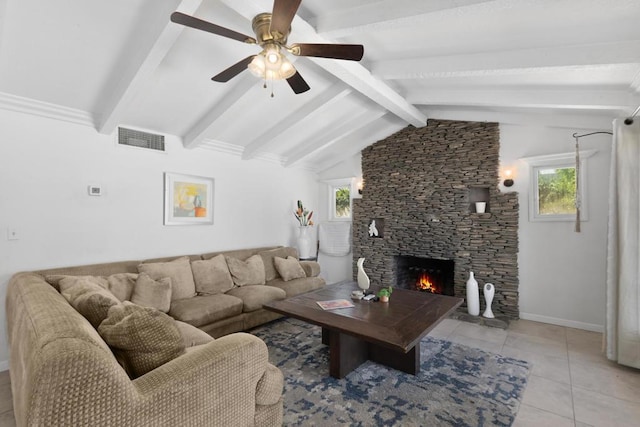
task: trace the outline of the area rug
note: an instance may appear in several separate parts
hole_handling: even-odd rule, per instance
[[[443,340],[425,337],[421,346],[421,372],[414,376],[368,361],[341,380],[328,377],[328,347],[321,343],[321,328],[301,321],[285,318],[255,329],[251,332],[264,340],[269,348],[270,361],[281,369],[285,377],[284,406],[284,424],[288,426],[299,425],[334,426],[510,426],[515,419],[529,375],[530,365],[525,362]]]

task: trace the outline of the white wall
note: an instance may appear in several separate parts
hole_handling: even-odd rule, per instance
[[[319,191],[319,211],[322,218],[329,218],[330,199],[329,186],[326,182],[337,179],[354,178],[358,179],[362,177],[361,164],[361,155],[357,154],[344,160],[331,168],[320,173],[319,177],[321,181]],[[353,257],[351,252],[348,256],[339,257],[331,256],[318,252],[318,261],[321,266],[321,276],[330,284],[346,280],[354,280],[352,268]],[[355,190],[352,187],[352,197]]]
[[[604,325],[605,313],[606,243],[609,167],[611,148],[611,135],[596,135],[580,139],[580,148],[597,150],[596,154],[588,159],[587,196],[588,221],[581,223],[581,233],[574,232],[574,222],[529,222],[530,173],[528,165],[518,159],[531,156],[566,153],[575,151],[573,133],[588,133],[592,130],[516,125],[501,125],[501,164],[505,167],[512,167],[516,175],[514,187],[502,191],[519,191],[520,216],[519,231],[520,314],[522,318],[590,330],[601,331]]]
[[[204,149],[186,150],[176,137],[167,137],[167,154],[116,145],[114,136],[99,135],[93,128],[24,114],[0,110],[0,298],[4,301],[8,279],[17,271],[165,256],[268,245],[295,245],[297,224],[292,215],[297,198],[310,205],[318,205],[319,186],[316,175],[306,171],[285,169],[278,165],[259,161],[242,161],[237,157]],[[215,177],[214,226],[163,226],[163,175],[164,171]],[[0,317],[0,369],[7,367],[8,354],[5,315]],[[87,193],[88,184],[101,184],[103,197],[90,197]],[[7,241],[7,228],[17,229],[19,240]]]

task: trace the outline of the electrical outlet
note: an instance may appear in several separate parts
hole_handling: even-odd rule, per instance
[[[7,240],[19,240],[20,237],[19,236],[18,230],[15,228],[8,228],[7,231]]]

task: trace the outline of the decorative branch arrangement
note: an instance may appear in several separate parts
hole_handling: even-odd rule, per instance
[[[309,211],[308,209],[304,208],[302,203],[299,199],[297,202],[297,210],[293,212],[295,216],[301,226],[313,226],[314,224],[311,219],[313,215],[313,211]]]

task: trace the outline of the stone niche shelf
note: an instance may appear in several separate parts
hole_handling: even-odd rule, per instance
[[[498,123],[463,122],[430,119],[426,127],[418,128],[410,126],[362,150],[363,179],[368,184],[362,198],[353,200],[353,273],[356,278],[356,260],[361,257],[366,258],[365,268],[372,282],[385,286],[397,284],[395,257],[399,255],[454,260],[454,296],[466,298],[466,282],[470,271],[474,271],[479,284],[493,283],[496,289],[492,309],[499,321],[486,322],[499,327],[505,321],[519,319],[518,266],[518,196],[517,192],[501,193],[498,186],[500,131]],[[384,219],[384,238],[369,238],[368,228],[372,218]],[[487,201],[486,213],[475,213],[475,201]],[[484,311],[484,299],[481,294],[481,312]],[[466,310],[464,303],[460,310],[460,318]],[[484,322],[484,317],[470,320]]]

